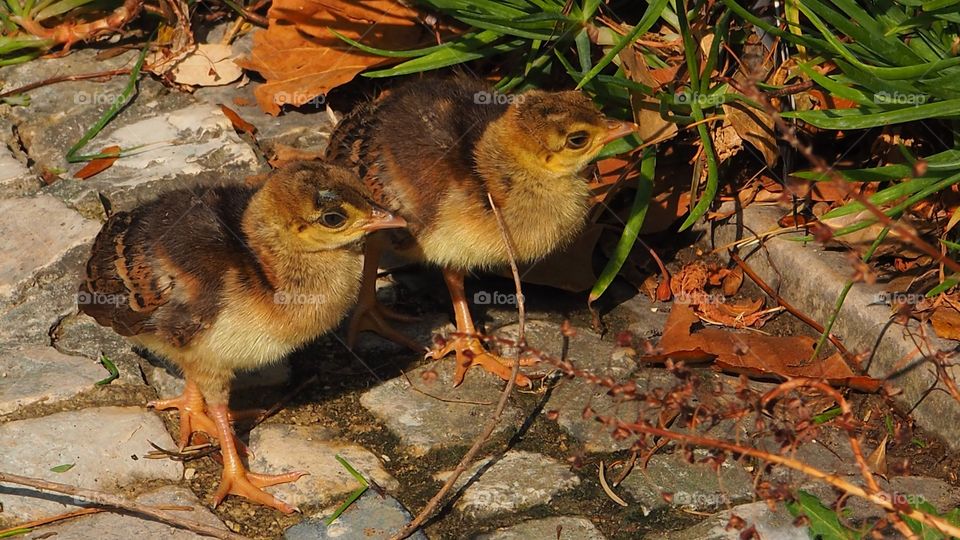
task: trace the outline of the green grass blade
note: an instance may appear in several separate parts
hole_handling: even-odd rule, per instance
[[[398,58],[408,58],[424,56],[448,47],[454,42],[449,42],[439,45],[419,49],[399,50],[390,50],[377,48],[366,45],[343,35],[333,29],[329,30],[338,38],[361,51],[385,57]],[[472,34],[466,34],[462,37],[472,37]]]
[[[783,117],[800,119],[822,129],[839,130],[864,129],[934,118],[940,118],[960,115],[960,98],[950,100],[928,103],[883,112],[864,111],[860,109],[827,110],[809,111],[789,111],[782,113]]]
[[[952,274],[952,275],[944,279],[944,281],[929,291],[925,296],[928,298],[932,298],[937,296],[942,293],[943,293],[956,286],[960,281],[960,274]]]
[[[691,99],[690,104],[693,119],[698,122],[697,131],[700,138],[708,169],[707,184],[700,198],[680,227],[680,231],[686,230],[705,214],[713,202],[719,188],[718,167],[711,138],[704,120],[704,114],[700,104],[700,99]],[[697,62],[699,52],[691,34],[684,4],[684,0],[676,0],[676,8],[690,80],[691,88],[695,89],[700,88],[699,73]],[[691,192],[691,200],[696,200],[697,182],[694,180]]]
[[[917,192],[935,182],[935,179],[924,178],[922,179],[915,179],[890,186],[871,195],[867,198],[874,206],[880,206]],[[857,201],[853,201],[834,209],[824,214],[819,218],[822,220],[828,220],[861,212],[866,209],[863,204]]]
[[[844,526],[840,521],[837,512],[827,507],[815,496],[802,490],[798,490],[796,500],[785,503],[788,509],[796,518],[803,514],[809,519],[808,525],[811,535],[822,540],[848,540],[858,536],[854,531]]]
[[[597,75],[603,69],[612,62],[613,58],[618,55],[621,50],[630,45],[636,40],[638,36],[649,30],[652,26],[661,16],[669,0],[654,0],[649,5],[643,16],[630,32],[624,35],[597,63],[590,71],[585,74],[578,84],[576,88],[581,89]]]
[[[96,386],[104,386],[119,378],[119,371],[115,364],[105,355],[101,354],[100,361],[101,365],[109,372],[109,376],[95,383]]]
[[[647,148],[641,158],[637,189],[627,222],[612,255],[594,285],[589,295],[588,303],[591,304],[599,298],[607,289],[619,272],[633,248],[647,212],[653,188],[653,182],[656,164],[656,151],[652,148]]]
[[[353,491],[347,499],[335,511],[331,516],[326,519],[324,523],[328,526],[334,521],[369,488],[369,484],[365,478],[343,457],[338,454],[334,457],[362,486]]]
[[[121,94],[121,99],[116,100],[89,130],[67,151],[66,158],[67,163],[75,163],[103,157],[107,157],[100,154],[82,155],[76,154],[85,147],[89,141],[97,135],[119,112],[130,100],[135,92],[138,79],[146,56],[150,48],[151,37],[141,52],[131,72],[126,86]]]
[[[364,73],[363,76],[370,78],[381,78],[423,72],[437,69],[489,56],[496,52],[490,45],[504,36],[488,29],[468,37],[464,36],[449,44],[450,46],[400,64],[391,68]]]

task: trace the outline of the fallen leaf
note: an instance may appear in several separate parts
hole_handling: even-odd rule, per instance
[[[667,320],[659,345],[661,353],[643,356],[640,360],[651,363],[662,363],[670,359],[691,362],[713,361],[715,367],[725,372],[741,374],[760,379],[784,380],[789,378],[804,377],[824,380],[833,386],[843,386],[866,392],[876,392],[882,387],[882,381],[865,376],[856,375],[837,353],[825,359],[810,362],[816,340],[805,336],[793,336],[783,337],[733,331],[716,328],[705,328],[692,333],[691,328],[700,319],[689,304],[675,303]]]
[[[889,436],[886,434],[875,450],[866,458],[866,462],[871,471],[882,476],[886,476],[888,471],[886,453],[886,448]]]
[[[118,158],[121,150],[119,146],[110,146],[101,150],[99,154],[104,154],[111,155],[111,157],[98,158],[90,161],[83,167],[74,174],[74,177],[81,180],[87,179],[111,167]]]
[[[660,100],[646,93],[629,90],[631,108],[633,112],[634,121],[638,127],[636,132],[638,137],[645,142],[670,139],[677,134],[678,130],[676,123],[666,119],[660,113]],[[627,77],[631,80],[650,87],[655,90],[664,84],[654,76],[642,53],[629,47],[621,51],[619,55]],[[675,68],[672,73],[661,73],[661,75],[671,75],[670,81],[676,74]]]
[[[69,464],[64,464],[53,467],[49,470],[52,472],[59,473],[63,473],[68,471],[76,465],[73,463],[67,463]]]
[[[225,116],[230,120],[235,130],[253,136],[257,129],[254,125],[245,120],[235,111],[225,105],[220,104],[220,107]]]
[[[934,311],[930,319],[932,325],[937,336],[944,339],[960,340],[960,313],[953,306],[946,304],[940,304]]]
[[[231,46],[218,43],[205,43],[197,46],[195,50],[177,63],[173,68],[170,73],[175,83],[191,86],[220,86],[234,82],[242,76],[242,69],[234,60],[234,53]]]
[[[733,269],[723,278],[722,285],[722,291],[725,296],[732,296],[736,294],[742,285],[744,278],[743,269],[738,266]]]
[[[249,57],[237,62],[243,67],[260,73],[267,81],[254,89],[257,102],[264,111],[276,117],[284,104],[300,106],[351,80],[365,69],[398,60],[362,52],[337,38],[331,30],[375,48],[400,50],[417,48],[433,35],[417,22],[418,12],[397,1],[385,0],[371,0],[363,2],[349,2],[345,0],[317,0],[310,2],[299,0],[274,0],[268,13],[268,30],[254,33],[254,44]]]
[[[762,154],[764,161],[768,167],[773,167],[779,158],[779,152],[776,135],[773,130],[774,122],[772,118],[764,112],[751,107],[740,102],[724,103],[723,108],[725,116],[724,123],[729,122],[741,139],[748,142]]]
[[[314,161],[323,159],[324,151],[316,151],[303,149],[294,147],[280,143],[271,146],[270,156],[268,161],[271,167],[275,169],[283,166],[284,164],[295,161]]]

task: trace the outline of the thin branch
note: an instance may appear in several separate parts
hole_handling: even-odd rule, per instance
[[[736,252],[730,251],[729,256],[757,286],[770,296],[782,307],[806,324],[818,332],[823,333],[825,329],[823,325],[811,318],[801,311],[789,303],[778,294],[761,278],[743,260]],[[830,333],[829,338],[831,342],[847,361],[854,361],[855,357],[847,350],[839,339]]]
[[[520,366],[520,355],[524,349],[525,337],[525,305],[518,268],[516,263],[515,250],[502,217],[490,194],[488,194],[489,203],[498,223],[502,238],[506,246],[517,295],[518,320],[517,356],[513,364],[510,378],[501,394],[496,407],[483,432],[478,436],[459,462],[444,484],[419,513],[401,530],[392,536],[389,540],[401,540],[407,538],[417,530],[432,516],[446,496],[453,488],[457,480],[469,466],[480,449],[489,439],[499,423],[517,379]]]
[[[131,68],[124,68],[120,69],[84,74],[60,75],[31,83],[0,93],[0,98],[3,98],[23,93],[45,86],[57,83],[111,77],[121,75],[126,75],[131,72]]]
[[[121,496],[59,483],[4,472],[0,472],[0,483],[9,483],[32,487],[37,489],[70,495],[94,504],[143,516],[148,516],[162,522],[203,535],[228,540],[248,540],[247,538],[227,530],[216,528],[209,525],[181,518],[152,506],[135,502]]]
[[[105,509],[97,507],[90,507],[69,512],[36,520],[0,530],[0,538],[3,538],[14,531],[26,529],[33,529],[45,525],[81,516],[105,511]]]

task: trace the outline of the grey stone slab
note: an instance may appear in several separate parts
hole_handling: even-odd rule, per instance
[[[159,417],[138,407],[99,407],[58,413],[39,418],[15,421],[0,425],[0,443],[3,447],[3,468],[23,475],[108,492],[118,492],[142,481],[178,481],[182,474],[182,465],[175,461],[142,459],[143,455],[152,449],[147,441],[169,448],[175,446]],[[68,496],[43,493],[27,488],[3,483],[0,487],[0,497],[4,510],[1,519],[21,522],[59,514],[75,509],[78,503]],[[56,473],[49,469],[66,464],[75,464],[68,472]]]
[[[960,408],[946,392],[926,392],[937,379],[933,370],[920,368],[903,369],[924,357],[908,334],[917,335],[920,330],[914,322],[909,329],[896,324],[889,325],[890,307],[876,302],[886,294],[882,284],[857,283],[850,290],[833,330],[851,351],[874,351],[868,374],[878,378],[889,378],[890,383],[903,391],[895,396],[896,403],[905,409],[913,408],[912,415],[920,426],[938,435],[954,449],[960,449]],[[748,264],[772,287],[779,290],[786,299],[816,320],[827,320],[842,289],[852,272],[850,261],[842,252],[826,250],[816,243],[803,244],[780,237],[766,239],[763,248],[746,257]],[[703,243],[712,246],[726,245],[736,239],[740,231],[768,231],[777,227],[776,222],[787,210],[753,205],[704,237]],[[924,350],[952,351],[957,344],[937,339],[931,328],[926,328]],[[954,380],[960,379],[960,365],[947,367]]]
[[[491,532],[474,536],[472,540],[517,540],[540,539],[579,540],[605,540],[605,537],[587,518],[568,516],[524,521],[518,524],[497,529]]]
[[[329,504],[336,498],[354,491],[359,485],[347,470],[335,459],[336,454],[342,456],[359,472],[372,479],[387,490],[396,490],[400,485],[383,467],[376,455],[362,447],[351,442],[337,439],[331,431],[317,426],[299,426],[280,424],[263,424],[252,431],[250,438],[250,447],[255,456],[249,463],[251,471],[272,474],[304,470],[310,474],[301,478],[296,482],[265,488],[272,494],[291,505],[298,506],[309,504]]]
[[[0,197],[10,197],[22,195],[37,190],[40,186],[40,181],[38,177],[29,170],[24,162],[17,158],[9,148],[0,143]]]
[[[116,333],[112,329],[100,325],[92,318],[82,313],[72,313],[58,322],[53,333],[54,342],[57,349],[64,353],[98,359],[102,353],[117,366],[120,378],[112,384],[122,383],[126,385],[145,386],[140,366],[141,358],[135,351],[130,341]],[[68,286],[76,285],[71,282]]]
[[[332,514],[336,507],[331,508],[287,529],[284,533],[283,540],[318,540],[362,538],[372,540],[385,540],[404,526],[413,518],[412,514],[398,501],[389,495],[382,497],[372,490],[368,490],[333,522],[328,527],[324,521]],[[415,540],[427,540],[427,536],[420,530],[409,537]]]
[[[525,451],[511,450],[493,461],[489,458],[476,462],[455,483],[455,490],[466,488],[455,504],[456,508],[465,514],[478,519],[484,519],[503,514],[517,513],[539,505],[549,504],[555,496],[580,485],[580,478],[572,472],[567,464],[543,455]],[[438,481],[446,481],[451,472],[443,472],[435,475]],[[469,485],[466,484],[476,477],[475,481]]]
[[[56,534],[55,538],[68,539],[128,540],[134,538],[150,539],[161,538],[172,540],[193,540],[207,537],[148,518],[107,511],[43,527],[23,537],[29,539],[48,538],[50,533]],[[215,515],[206,508],[189,489],[179,486],[164,486],[157,489],[149,491],[135,498],[138,503],[157,506],[166,505],[192,507],[190,511],[182,510],[172,511],[177,517],[225,530],[226,528]]]
[[[564,377],[556,385],[544,408],[544,413],[553,412],[558,414],[557,421],[562,428],[581,443],[586,452],[610,452],[631,447],[633,440],[616,440],[609,434],[609,429],[592,417],[584,418],[583,411],[588,407],[598,414],[606,416],[620,416],[622,401],[607,395],[607,389],[592,383],[582,376],[569,379]],[[626,382],[637,364],[609,339],[603,340],[588,329],[578,329],[577,333],[570,338],[567,358],[576,368],[585,370],[601,377],[609,377],[618,382]],[[559,324],[546,321],[533,320],[527,322],[525,331],[528,345],[554,359],[560,359],[562,348],[562,332]],[[511,324],[498,330],[496,335],[516,339],[519,325]],[[549,363],[542,362],[538,370],[543,372],[554,368]],[[504,355],[511,357],[516,353],[506,349]],[[628,405],[625,410],[635,412],[635,408]]]
[[[619,487],[630,494],[646,513],[671,506],[686,508],[698,511],[717,511],[735,502],[749,498],[753,492],[753,477],[738,464],[726,461],[717,473],[707,464],[690,464],[679,455],[657,454],[650,459],[646,468],[636,467]],[[695,457],[699,459],[707,456],[704,451],[695,450]],[[668,501],[664,494],[670,494]]]
[[[728,527],[732,516],[736,516],[745,521],[744,528],[754,526],[760,538],[783,540],[806,540],[810,538],[806,527],[797,527],[793,525],[794,518],[782,505],[778,505],[775,511],[771,511],[765,500],[734,507],[715,514],[704,521],[692,527],[679,531],[649,534],[645,538],[652,540],[740,540],[742,529]]]
[[[85,218],[55,198],[47,195],[32,197],[0,199],[0,298],[8,297],[27,283],[42,269],[56,262],[75,246],[91,241],[100,229],[100,223]]]
[[[106,82],[76,81],[41,88],[31,92],[31,107],[12,109],[10,116],[25,152],[34,162],[34,170],[54,172],[61,177],[43,190],[66,202],[88,217],[105,217],[101,196],[109,201],[113,209],[129,209],[169,189],[242,181],[244,177],[262,169],[254,150],[238,136],[219,106],[183,92],[172,91],[153,79],[147,78],[140,81],[136,98],[126,106],[82,152],[94,153],[107,146],[118,145],[126,149],[138,148],[101,173],[83,181],[74,180],[73,175],[84,164],[70,164],[65,161],[66,152],[122,94],[125,78],[117,77]],[[136,57],[135,53],[124,54],[102,62],[95,61],[92,51],[77,51],[64,58],[33,61],[29,69],[19,67],[11,71],[9,81],[34,80],[46,73],[89,73],[92,64],[107,69],[130,66]]]
[[[408,447],[408,451],[416,456],[422,456],[432,450],[454,446],[468,446],[484,428],[495,407],[503,383],[498,378],[479,369],[470,370],[461,386],[455,388],[451,385],[455,362],[449,359],[444,359],[407,372],[408,378],[398,377],[385,382],[360,395],[361,404],[382,422]],[[523,411],[512,405],[508,405],[494,433],[500,433],[519,422]],[[419,391],[411,389],[411,382]]]
[[[84,391],[94,388],[95,383],[109,375],[107,371],[96,362],[84,357],[68,356],[50,347],[27,346],[19,349],[0,352],[0,416],[10,413],[21,407],[39,402],[54,403],[68,399]]]
[[[88,250],[87,246],[79,246],[72,250],[61,260],[32,277],[28,286],[6,303],[0,302],[0,347],[13,348],[28,344],[51,345],[51,330],[77,310],[76,297],[77,287]]]

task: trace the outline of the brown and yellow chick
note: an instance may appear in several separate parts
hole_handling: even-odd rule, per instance
[[[336,326],[355,301],[361,281],[363,238],[373,230],[404,226],[406,222],[370,202],[368,193],[349,170],[321,163],[297,163],[271,173],[259,189],[239,185],[170,192],[134,210],[112,215],[96,239],[79,294],[81,310],[120,334],[179,365],[187,384],[182,396],[149,404],[159,409],[180,410],[180,447],[188,445],[192,431],[202,431],[219,439],[225,469],[213,503],[218,505],[227,494],[239,495],[287,513],[297,510],[262,490],[266,486],[293,481],[306,473],[297,472],[272,476],[247,472],[240,459],[227,405],[234,371],[254,369],[278,360]]]
[[[631,132],[634,125],[605,118],[587,97],[578,92],[532,91],[513,96],[497,94],[484,82],[464,78],[449,80],[423,80],[406,84],[375,101],[362,104],[344,118],[332,134],[326,160],[353,167],[371,191],[376,202],[408,222],[408,229],[388,236],[375,234],[368,243],[359,302],[348,330],[348,342],[354,343],[359,331],[371,330],[401,344],[417,346],[389,325],[387,319],[404,319],[376,303],[375,280],[380,251],[386,244],[405,258],[440,266],[452,298],[458,334],[443,347],[429,352],[427,357],[440,358],[454,351],[457,363],[454,382],[460,385],[468,369],[477,364],[505,379],[510,376],[510,363],[486,351],[477,334],[464,292],[464,275],[473,270],[504,268],[509,261],[507,248],[488,200],[489,193],[503,217],[519,263],[532,263],[574,239],[584,223],[589,207],[589,188],[579,173],[607,143]],[[530,380],[521,374],[518,383],[528,385]]]

